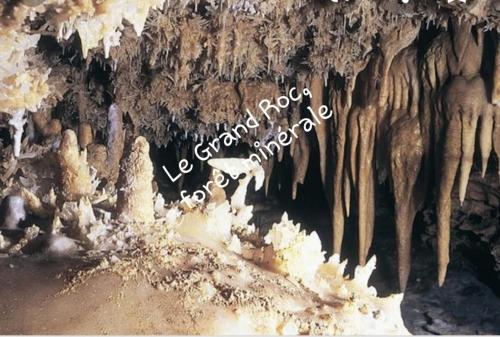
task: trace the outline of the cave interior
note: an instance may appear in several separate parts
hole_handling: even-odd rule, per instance
[[[354,278],[356,266],[366,266],[374,255],[378,264],[369,281],[382,296],[404,292],[401,309],[406,328],[413,333],[426,334],[477,333],[500,334],[500,1],[471,0],[466,3],[426,0],[408,2],[369,0],[343,2],[282,0],[174,1],[26,1],[11,0],[0,3],[0,34],[2,62],[0,72],[0,248],[3,269],[23,257],[58,255],[52,243],[56,235],[79,242],[78,256],[85,251],[124,251],[110,248],[100,241],[85,242],[64,211],[87,201],[110,214],[109,223],[154,222],[158,212],[151,196],[161,194],[164,203],[183,203],[184,193],[200,200],[217,198],[202,185],[214,177],[214,166],[206,162],[210,159],[247,158],[253,154],[263,170],[263,188],[254,192],[260,180],[250,181],[246,202],[254,206],[248,221],[267,234],[285,213],[309,233],[317,233],[327,257],[333,254],[349,261],[344,274]],[[224,196],[238,192],[241,174],[228,182]],[[29,330],[0,327],[0,333],[22,333]],[[182,161],[192,166],[188,173],[179,172]],[[257,121],[254,129],[247,124],[249,115]],[[22,215],[15,212],[17,202],[22,203]],[[278,139],[281,131],[287,134],[286,142]],[[244,131],[234,136],[237,124]],[[69,258],[63,252],[55,260]]]

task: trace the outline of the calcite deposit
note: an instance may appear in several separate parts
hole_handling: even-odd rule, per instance
[[[126,189],[131,195],[118,191],[117,208],[118,222],[112,220],[110,214],[103,209],[103,203],[112,203],[116,196],[103,191],[80,199],[79,203],[68,201],[63,205],[59,216],[55,216],[50,233],[46,234],[48,254],[53,256],[74,255],[78,249],[73,237],[87,248],[86,265],[75,270],[61,270],[66,282],[49,290],[50,296],[36,306],[44,310],[38,313],[32,322],[19,330],[25,333],[40,333],[41,320],[52,321],[44,327],[53,333],[102,333],[106,331],[138,332],[133,328],[125,329],[109,324],[103,331],[71,308],[70,301],[89,295],[90,289],[99,281],[99,289],[120,287],[123,292],[133,294],[131,280],[140,288],[146,287],[153,297],[165,301],[163,305],[151,304],[148,313],[156,312],[162,317],[140,333],[169,332],[208,334],[232,333],[247,334],[356,334],[367,332],[389,334],[407,334],[400,315],[401,294],[380,298],[374,288],[366,285],[375,265],[375,256],[366,265],[357,268],[352,279],[343,275],[347,260],[340,264],[339,255],[334,255],[326,262],[319,238],[315,232],[308,234],[284,214],[263,239],[252,225],[248,224],[253,207],[244,203],[247,186],[254,176],[257,181],[257,188],[263,187],[264,171],[257,166],[245,172],[230,201],[208,202],[187,210],[179,201],[166,205],[158,194],[155,202],[136,190],[151,188],[151,181],[137,178],[147,178],[147,168],[141,171],[122,171],[134,175],[128,181],[137,186]],[[134,141],[129,157],[123,163],[122,169],[134,164],[136,169],[143,167],[137,163],[150,159],[141,152],[147,144],[143,137]],[[18,253],[40,234],[40,229],[34,226],[27,229],[23,238],[16,244],[2,248],[12,254]],[[161,308],[167,303],[171,303],[173,296],[184,309],[186,317],[204,323],[188,323],[178,326],[178,313],[173,314]],[[120,296],[100,290],[90,300],[100,307],[111,305],[104,299],[121,302]],[[229,171],[243,167],[243,159],[220,159],[212,163]],[[1,316],[0,332],[16,331],[17,320]],[[64,320],[71,321],[74,314],[81,316],[77,325],[60,325]],[[141,208],[131,200],[122,199],[141,195]],[[144,312],[135,312],[128,320],[140,320]],[[67,307],[66,313],[56,313],[61,304]],[[127,301],[135,301],[127,295],[121,295]],[[23,300],[22,306],[29,306],[30,300]],[[154,215],[144,213],[154,207]],[[24,268],[32,268],[20,260]],[[121,206],[124,201],[129,207]],[[114,274],[120,281],[113,280]]]
[[[117,210],[119,218],[123,221],[152,222],[154,219],[153,194],[153,165],[149,157],[149,145],[146,139],[142,137],[138,137],[130,146],[130,150],[124,159],[120,171],[117,187],[118,194],[117,199]]]
[[[74,201],[79,200],[81,197],[90,195],[92,190],[92,185],[90,173],[90,169],[87,162],[87,155],[86,150],[80,153],[76,133],[72,130],[66,130],[63,133],[58,152],[58,156],[59,170],[58,174],[60,178],[59,184],[63,200]]]
[[[167,240],[171,253],[179,234],[200,239],[213,234],[221,240],[209,241],[210,254],[238,255],[230,264],[264,268],[298,282],[317,302],[325,303],[333,316],[346,315],[347,319],[328,318],[315,331],[310,316],[302,322],[285,309],[261,330],[270,333],[400,332],[401,325],[380,317],[400,317],[393,303],[387,316],[375,314],[384,305],[366,286],[366,274],[373,266],[373,246],[379,202],[389,192],[398,260],[396,267],[400,291],[404,291],[411,274],[414,225],[419,215],[434,214],[427,229],[436,229],[431,241],[436,253],[437,274],[417,277],[435,277],[440,287],[446,282],[454,217],[475,205],[477,178],[485,186],[488,211],[480,213],[485,222],[498,220],[498,192],[500,141],[500,14],[497,0],[444,1],[440,0],[387,1],[383,0],[331,1],[271,0],[188,1],[88,0],[15,0],[0,2],[0,187],[1,191],[0,226],[15,229],[0,236],[0,246],[6,252],[19,241],[20,228],[42,228],[35,236],[45,244],[32,250],[61,253],[60,247],[71,247],[70,251],[127,251],[119,261],[136,264],[127,247],[155,246],[154,253],[142,252],[141,258],[157,261],[165,257],[157,241]],[[258,173],[243,170],[236,193],[227,201],[225,191],[215,186],[204,201],[188,207],[174,203],[166,206],[159,166],[195,156],[197,146],[206,146],[253,114],[259,124],[235,143],[212,152],[207,161],[229,156],[250,158],[277,139],[280,133],[318,112],[326,104],[332,115],[309,133],[299,128],[289,145],[280,147],[260,162]],[[251,174],[256,174],[267,195],[270,190],[287,191],[294,201],[316,178],[329,208],[334,257],[325,264],[317,236],[305,234],[286,217],[267,234],[254,232],[249,223],[253,211],[244,201]],[[355,250],[360,270],[355,280],[345,281],[339,258]],[[221,317],[234,319],[243,332],[256,332],[256,316],[224,312]],[[197,182],[226,170],[212,161],[218,171],[207,169],[206,160],[193,160]],[[499,271],[498,226],[493,226],[485,241]],[[367,319],[375,330],[350,330],[360,313],[371,313]],[[20,196],[26,217],[14,216],[9,202]],[[310,92],[282,107],[279,98],[293,92]],[[346,247],[347,224],[354,224],[357,245]],[[367,300],[363,308],[347,300],[349,291]],[[106,255],[103,271],[110,274],[114,263]],[[342,310],[324,298],[342,297]],[[183,190],[184,177],[168,188]],[[189,249],[179,244],[181,256],[189,255]]]

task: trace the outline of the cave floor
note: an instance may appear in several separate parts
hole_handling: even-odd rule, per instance
[[[126,298],[115,296],[113,301],[103,298],[114,292],[120,280],[102,276],[84,293],[79,295],[77,299],[69,302],[55,309],[54,322],[45,322],[35,315],[43,311],[43,303],[55,295],[62,286],[64,280],[56,276],[64,270],[76,270],[92,262],[76,259],[45,259],[38,256],[28,257],[0,257],[0,311],[5,324],[0,324],[8,330],[0,329],[1,334],[15,334],[31,331],[48,332],[53,331],[74,331],[74,322],[80,310],[85,319],[76,325],[84,331],[98,333],[118,333],[125,331],[134,331],[139,334],[152,329],[143,325],[150,312],[150,305],[159,320],[164,314],[163,310],[172,309],[173,299],[166,294],[163,299],[152,293],[150,288],[128,290]],[[445,286],[438,288],[434,278],[411,278],[402,305],[402,315],[406,328],[413,334],[500,334],[500,300],[486,284],[482,283],[471,271],[458,269],[451,266]],[[390,256],[378,260],[378,267],[371,283],[383,294],[388,284],[383,282],[384,277],[383,273],[389,268]],[[431,257],[420,254],[421,259],[414,262],[414,274],[429,275],[435,272]],[[96,325],[92,326],[90,316],[97,317],[100,311],[106,318],[98,318]],[[164,333],[170,330],[165,330],[156,321],[153,325]],[[72,321],[67,321],[62,317],[72,317]],[[169,323],[164,326],[170,328],[175,325]],[[109,316],[108,310],[112,310],[113,314]],[[64,313],[73,312],[70,316]]]
[[[177,334],[188,333],[192,324],[183,321],[183,317],[188,317],[175,294],[156,291],[145,282],[128,282],[124,284],[118,275],[99,275],[86,287],[70,296],[60,296],[59,293],[66,283],[64,275],[91,266],[93,262],[75,258],[48,259],[38,256],[0,258],[0,313],[0,334],[156,334]],[[174,329],[183,326],[184,330]]]
[[[442,288],[437,287],[434,253],[432,248],[422,243],[415,243],[413,249],[413,264],[409,282],[402,305],[402,315],[406,328],[413,334],[500,334],[500,299],[488,285],[482,282],[477,272],[459,260],[463,258],[453,254],[445,284]],[[45,331],[45,323],[47,327],[56,327],[58,331],[72,331],[71,323],[55,318],[54,322],[42,322],[28,314],[39,312],[48,295],[54,295],[63,284],[63,280],[56,277],[63,270],[77,269],[90,262],[78,259],[42,260],[37,256],[20,258],[5,256],[0,257],[0,311],[2,315],[0,327],[6,319],[10,320],[7,330],[0,329],[0,334],[16,334],[28,331]],[[100,284],[98,279],[89,291],[73,302],[57,308],[63,317],[77,317],[79,311],[85,311],[85,317],[98,315],[91,313],[101,310],[113,310],[114,314],[106,319],[98,319],[98,326],[84,325],[93,320],[86,320],[79,323],[84,331],[99,333],[119,333],[125,331],[133,331],[138,334],[152,330],[139,321],[149,315],[149,304],[155,308],[154,312],[157,318],[163,317],[166,303],[171,303],[176,299],[166,296],[162,299],[151,293],[149,288],[135,290],[125,299],[115,296],[117,302],[105,301],[104,307],[100,309],[99,298],[115,291],[119,280],[103,277]],[[274,222],[278,222],[283,211],[288,211],[292,219],[302,224],[307,231],[316,230],[323,241],[323,247],[329,247],[330,226],[328,214],[317,209],[311,211],[304,207],[291,207],[281,204],[272,198],[263,203],[257,202],[258,198],[254,201],[255,209],[253,220],[265,234]],[[370,283],[384,296],[397,291],[396,259],[393,238],[390,226],[377,226],[372,252],[377,254],[377,268],[372,276]],[[356,259],[347,252],[350,262],[347,272],[352,274]],[[355,243],[348,240],[356,235],[346,235],[345,247],[355,247]],[[383,221],[388,219],[387,213],[381,212],[377,215]],[[160,325],[154,327],[163,333],[168,332]],[[184,323],[179,321],[173,325],[169,322],[164,325],[170,327]],[[36,303],[39,308],[22,307]],[[131,320],[131,311],[137,321]],[[63,314],[72,310],[74,315]]]
[[[97,333],[119,333],[125,331],[133,331],[138,334],[151,330],[152,326],[163,333],[172,327],[172,322],[166,322],[164,327],[160,323],[165,314],[164,310],[174,310],[172,294],[164,295],[162,299],[148,287],[126,291],[127,296],[111,296],[120,283],[119,278],[99,277],[90,288],[75,299],[53,309],[53,303],[48,304],[55,313],[52,323],[42,320],[43,307],[48,298],[56,298],[57,290],[61,288],[65,281],[57,275],[65,270],[76,270],[92,262],[78,259],[45,259],[38,256],[28,257],[0,257],[0,312],[2,313],[0,334],[16,334],[37,331],[42,334],[54,331],[71,333],[77,327],[83,331]],[[500,334],[500,299],[470,271],[451,267],[445,286],[439,289],[434,279],[411,278],[402,305],[402,315],[406,328],[413,334]],[[372,282],[378,290],[384,287],[380,280],[389,258],[378,260],[379,267]],[[415,262],[415,269],[420,276],[429,271],[429,262],[433,260],[429,257]],[[151,320],[151,310],[159,320],[149,327],[144,325]],[[75,322],[76,317],[83,317],[79,324]],[[96,318],[94,327],[90,318]],[[73,317],[69,321],[63,317]],[[111,316],[108,310],[114,311]],[[166,315],[171,318],[177,315]]]

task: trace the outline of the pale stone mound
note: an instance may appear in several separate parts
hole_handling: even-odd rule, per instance
[[[344,277],[345,260],[341,264],[336,254],[326,262],[317,233],[308,234],[285,215],[263,238],[253,225],[247,225],[252,213],[252,206],[245,205],[245,196],[248,184],[255,176],[257,188],[262,187],[263,172],[261,167],[241,170],[244,175],[230,201],[200,203],[186,210],[179,202],[166,205],[159,193],[151,203],[154,208],[154,219],[147,224],[141,219],[133,222],[116,220],[102,208],[105,203],[112,204],[117,195],[102,191],[76,202],[65,202],[54,221],[48,251],[59,258],[53,260],[22,256],[0,259],[0,300],[4,314],[0,316],[0,334],[314,334],[408,334],[401,317],[400,306],[402,295],[379,298],[374,287],[367,287],[368,280],[375,266],[374,256],[364,267],[358,267],[352,279]],[[73,236],[88,249],[82,257],[72,259],[60,257],[69,242],[62,233],[62,222],[73,229]],[[244,164],[245,159],[219,159],[210,163],[223,171],[233,171]],[[39,231],[26,238],[23,248],[38,237]],[[75,245],[71,241],[71,250],[74,255]],[[142,170],[134,178],[140,180]],[[145,207],[150,207],[144,198]]]

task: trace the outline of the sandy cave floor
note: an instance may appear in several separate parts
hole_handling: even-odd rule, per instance
[[[306,288],[279,275],[265,270],[252,263],[244,262],[235,254],[218,254],[216,249],[208,249],[192,243],[174,244],[169,248],[166,262],[158,264],[153,255],[144,254],[129,260],[125,258],[111,267],[100,269],[102,263],[101,257],[89,259],[76,258],[54,259],[39,256],[0,258],[0,313],[0,334],[228,334],[266,331],[266,325],[272,325],[275,318],[283,314],[278,308],[291,312],[290,319],[314,335],[325,331],[325,322],[331,321],[332,308],[342,308],[342,301],[334,299],[321,300]],[[245,318],[252,315],[252,324]]]
[[[65,286],[64,277],[59,277],[93,262],[84,262],[78,259],[48,260],[33,258],[2,258],[0,264],[0,278],[2,286],[0,292],[1,302],[0,334],[156,334],[160,333],[169,334],[196,333],[193,322],[185,321],[188,317],[174,292],[159,292],[145,282],[128,282],[123,284],[118,275],[101,275],[94,279],[78,292],[67,296],[56,296]]]

